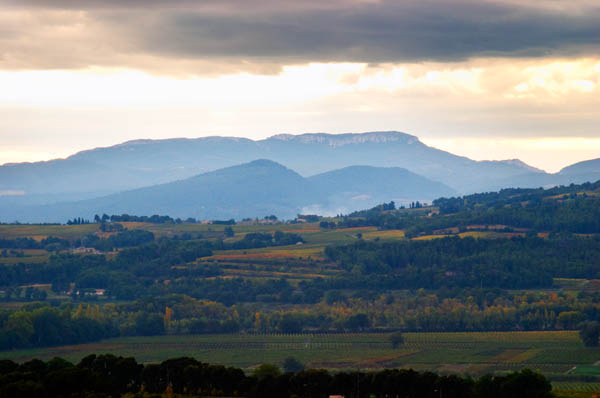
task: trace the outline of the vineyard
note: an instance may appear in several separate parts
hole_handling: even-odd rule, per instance
[[[308,334],[288,335],[282,334],[262,335],[240,334],[148,337],[131,337],[106,340],[99,343],[31,350],[21,350],[3,353],[4,357],[21,361],[35,357],[48,359],[57,356],[76,361],[90,353],[108,352],[120,355],[131,355],[145,362],[154,362],[178,356],[192,356],[204,362],[225,364],[250,369],[262,363],[282,363],[286,357],[293,356],[311,367],[334,369],[360,368],[365,370],[387,368],[408,368],[470,374],[474,375],[531,368],[548,375],[565,375],[577,365],[589,370],[600,357],[600,348],[584,348],[575,332],[489,332],[485,333],[405,333],[405,345],[395,349],[391,348],[387,334]]]
[[[556,398],[598,398],[600,395],[600,383],[572,382],[553,382],[552,385],[554,394]]]

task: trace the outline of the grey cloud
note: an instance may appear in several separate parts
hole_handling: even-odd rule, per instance
[[[89,1],[23,0],[35,10],[44,7],[73,7],[77,4],[86,9],[87,16],[107,32],[106,36],[96,33],[93,39],[114,51],[95,58],[90,63],[136,67],[136,57],[145,57],[199,61],[239,62],[274,64],[339,61],[377,63],[388,62],[456,61],[477,57],[524,57],[598,55],[600,47],[600,8],[572,1],[572,10],[556,10],[549,8],[527,8],[513,3],[415,0],[401,1],[335,1],[321,7],[317,1],[276,2],[271,0],[241,1],[174,2],[162,0],[118,2],[114,1]],[[77,65],[85,64],[86,60],[78,60]],[[148,7],[140,8],[142,3]]]
[[[600,10],[592,9],[586,14],[573,15],[545,10],[524,8],[506,4],[416,1],[400,2],[387,1],[378,4],[322,11],[288,12],[281,10],[262,16],[247,17],[240,15],[214,17],[196,13],[179,14],[175,13],[157,21],[151,30],[138,37],[146,51],[186,57],[223,56],[276,59],[285,58],[303,61],[340,61],[385,62],[433,60],[459,60],[480,56],[520,56],[566,55],[575,52],[598,52],[600,41]]]

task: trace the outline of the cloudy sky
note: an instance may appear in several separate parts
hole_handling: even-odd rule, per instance
[[[79,150],[141,138],[198,137],[212,135],[242,136],[257,139],[280,133],[328,132],[332,133],[395,130],[417,135],[425,143],[476,159],[518,158],[551,172],[576,161],[600,157],[600,3],[596,0],[494,0],[201,0],[0,0],[0,163],[50,159],[65,156]]]

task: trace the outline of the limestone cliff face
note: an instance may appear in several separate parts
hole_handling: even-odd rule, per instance
[[[303,144],[322,144],[334,147],[338,147],[346,145],[356,144],[373,143],[383,144],[391,142],[404,143],[409,145],[420,142],[418,138],[414,136],[400,132],[392,131],[386,131],[384,132],[352,133],[344,134],[331,134],[321,133],[296,135],[288,134],[281,134],[270,137],[269,139],[297,142]]]

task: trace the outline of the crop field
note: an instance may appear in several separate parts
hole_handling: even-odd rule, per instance
[[[222,234],[227,225],[213,224],[186,223],[180,224],[172,224],[167,223],[163,224],[149,224],[141,225],[137,228],[142,228],[151,231],[157,236],[170,236],[185,233],[200,233],[206,236],[217,233]],[[298,233],[309,232],[320,232],[318,223],[303,223],[301,224],[260,224],[254,225],[238,224],[231,226],[234,230],[236,234],[243,234],[251,232],[272,232],[277,231]]]
[[[393,239],[404,239],[405,235],[403,230],[381,230],[379,231],[370,231],[363,234],[363,238],[368,240],[370,239],[374,239],[378,238],[382,240]]]
[[[301,233],[301,231],[297,232],[306,240],[307,244],[317,244],[323,246],[339,244],[344,244],[356,242],[359,239],[357,235],[361,234],[363,237],[368,234],[377,231],[377,227],[362,227],[358,228],[350,228],[327,230],[323,230],[316,232]]]
[[[301,224],[256,224],[252,225],[238,224],[232,226],[236,236],[225,240],[230,241],[239,240],[248,233],[272,233],[276,231],[281,231],[300,234],[306,241],[307,245],[320,248],[332,244],[338,244],[351,243],[358,240],[358,234],[362,234],[365,239],[404,239],[404,232],[400,230],[380,231],[375,227],[344,228],[327,230],[319,228],[318,223],[305,223]],[[0,225],[0,238],[8,239],[25,238],[32,238],[39,241],[50,236],[71,240],[79,239],[89,234],[96,234],[101,237],[105,237],[109,235],[100,233],[98,224],[68,225],[35,225]],[[158,237],[170,237],[186,233],[210,239],[223,238],[223,232],[227,225],[190,223],[174,224],[169,223],[161,224],[156,224],[140,222],[118,222],[128,229],[144,229],[152,232]]]
[[[211,262],[218,264],[223,272],[222,277],[227,278],[237,277],[252,278],[278,278],[285,277],[294,280],[305,280],[320,277],[326,278],[340,272],[338,265],[326,263],[323,251],[328,244],[342,244],[355,242],[359,239],[356,234],[362,234],[363,239],[371,240],[376,238],[389,240],[398,239],[404,239],[404,232],[400,230],[379,231],[374,227],[349,228],[328,230],[317,228],[315,224],[292,224],[287,226],[286,232],[298,233],[305,239],[306,243],[301,245],[279,246],[251,249],[215,251],[212,256],[204,257],[196,261]],[[249,226],[234,226],[235,236],[232,240],[236,240],[247,233]],[[257,232],[263,225],[252,226],[253,232]]]
[[[52,236],[71,240],[80,238],[99,231],[99,224],[92,223],[79,225],[51,225],[29,224],[6,224],[0,225],[0,238],[10,239],[23,238],[32,238],[39,240]],[[169,223],[157,224],[142,222],[117,222],[128,229],[143,229],[153,232],[157,237],[179,235],[186,233],[196,234],[200,233],[207,237],[222,235],[227,225],[191,223],[173,224]],[[287,224],[237,224],[232,226],[236,234],[243,235],[250,232],[265,232],[272,233],[276,231],[282,231],[309,235],[323,233],[325,230],[320,229],[317,223]],[[355,234],[360,231],[352,229],[340,229],[324,232],[336,235]],[[377,230],[369,226],[367,230]]]
[[[484,238],[492,236],[493,232],[485,231],[470,231],[466,232],[460,233],[457,235],[462,238],[467,237],[480,238]]]
[[[558,332],[410,333],[405,333],[405,345],[393,350],[386,334],[341,334],[255,335],[245,334],[137,337],[111,339],[97,343],[39,349],[0,352],[0,358],[8,358],[21,361],[36,357],[47,359],[58,356],[76,361],[91,353],[110,353],[127,356],[133,356],[144,362],[153,362],[184,355],[192,356],[202,361],[237,366],[248,370],[265,362],[281,364],[286,357],[293,356],[311,367],[334,369],[355,369],[408,368],[477,375],[490,372],[514,371],[527,367],[549,375],[556,374],[567,375],[568,371],[579,366],[585,368],[591,366],[600,358],[600,348],[585,348],[578,339],[576,332]]]
[[[226,259],[254,259],[277,258],[309,258],[322,258],[323,250],[322,246],[315,245],[311,246],[305,245],[293,245],[291,246],[267,247],[266,248],[239,250],[216,251],[213,256],[201,258],[203,260],[210,260],[215,259],[219,260]]]
[[[67,239],[75,239],[80,238],[88,234],[93,233],[99,230],[99,224],[68,225],[35,225],[0,225],[0,237],[5,239],[28,238],[32,238],[39,240],[52,236]]]
[[[438,235],[425,235],[413,238],[411,239],[414,240],[428,240],[437,239],[454,236],[456,235],[440,234]]]
[[[23,257],[17,256],[0,257],[0,263],[5,265],[21,263],[31,263],[31,264],[44,262],[48,260],[49,254],[47,251],[43,250],[26,249],[17,251],[23,253]]]

